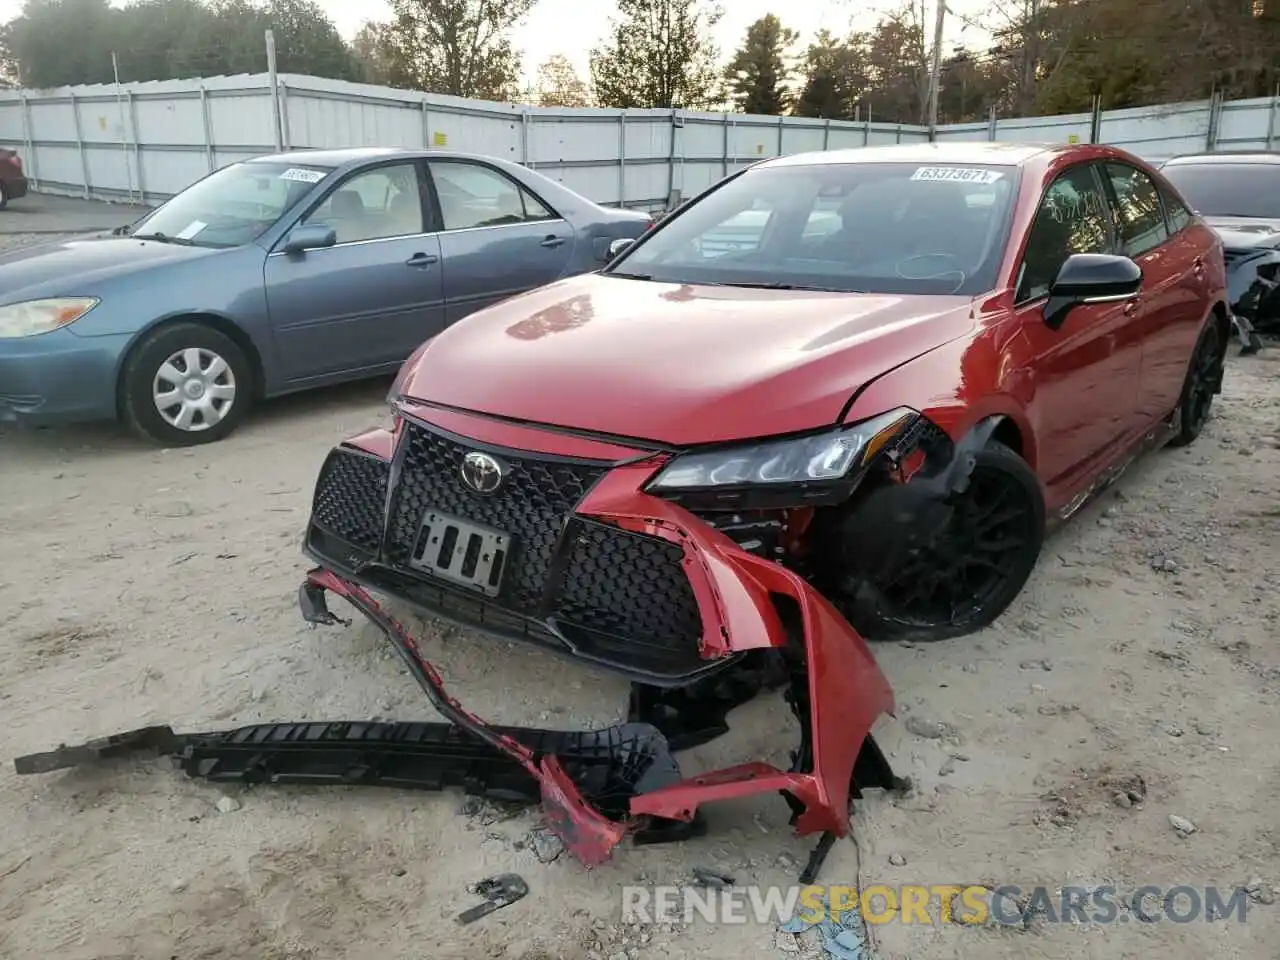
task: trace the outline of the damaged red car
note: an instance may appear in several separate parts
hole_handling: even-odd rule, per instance
[[[1230,326],[1221,242],[1156,170],[1130,154],[1108,147],[955,143],[804,154],[760,162],[717,183],[622,251],[600,272],[555,283],[481,311],[426,342],[404,366],[391,392],[395,426],[354,437],[331,451],[318,478],[305,549],[320,567],[309,576],[304,609],[323,620],[323,591],[344,595],[388,630],[426,687],[440,689],[409,637],[379,610],[367,588],[484,633],[534,644],[631,678],[633,718],[658,728],[674,747],[723,731],[725,710],[764,685],[784,686],[802,734],[790,770],[757,763],[631,790],[623,809],[592,822],[605,847],[621,836],[609,826],[635,817],[687,823],[703,801],[780,790],[801,833],[843,834],[860,787],[895,783],[869,734],[879,715],[893,710],[893,694],[863,638],[942,640],[990,625],[1024,588],[1051,524],[1067,518],[1144,450],[1197,438],[1221,385]],[[516,735],[495,743],[558,795],[576,788]],[[583,826],[590,796],[568,803]]]

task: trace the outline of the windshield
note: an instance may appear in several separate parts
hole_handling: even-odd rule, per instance
[[[131,235],[199,246],[228,247],[252,242],[274,225],[283,213],[330,172],[330,168],[255,161],[234,164],[217,171],[177,195],[133,227]]]
[[[1182,194],[1188,205],[1205,217],[1247,217],[1280,219],[1280,164],[1218,163],[1174,164],[1163,167],[1160,172]]]
[[[1008,166],[919,165],[895,162],[763,167],[747,171],[676,215],[621,258],[607,273],[670,282],[899,294],[975,294],[993,288],[1006,239],[1016,168]]]

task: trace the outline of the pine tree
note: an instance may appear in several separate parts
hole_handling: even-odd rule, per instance
[[[787,111],[792,97],[786,85],[790,74],[786,61],[788,51],[798,39],[798,32],[784,27],[777,15],[769,14],[751,24],[747,30],[745,40],[730,63],[727,72],[727,82],[734,102],[742,112],[749,114],[780,115]]]

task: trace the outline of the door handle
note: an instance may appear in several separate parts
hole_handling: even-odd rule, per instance
[[[417,253],[404,262],[411,267],[426,267],[434,264],[439,261],[439,256],[423,253]]]
[[[1124,303],[1123,312],[1126,316],[1130,316],[1137,310],[1141,303],[1141,296],[1135,296]]]
[[[559,237],[555,235],[549,235],[540,242],[540,246],[548,248],[554,248],[564,244],[566,242],[565,238]]]
[[[1205,267],[1203,257],[1197,256],[1193,262],[1193,271],[1198,276],[1202,276],[1205,270]]]

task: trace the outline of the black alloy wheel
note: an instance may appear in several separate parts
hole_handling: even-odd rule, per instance
[[[1198,438],[1209,418],[1214,396],[1221,391],[1225,367],[1225,347],[1215,322],[1210,322],[1200,337],[1185,380],[1179,410],[1179,431],[1170,442],[1170,446],[1178,447],[1188,445]]]
[[[1018,596],[1036,566],[1045,534],[1045,505],[1038,479],[1023,459],[1007,447],[994,442],[980,453],[967,490],[960,495],[942,533],[932,544],[917,551],[877,575],[870,584],[873,601],[857,604],[861,609],[847,612],[852,623],[868,639],[932,642],[970,634],[993,623]]]

